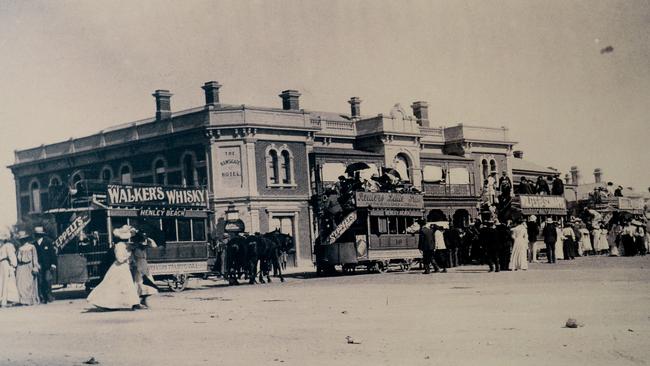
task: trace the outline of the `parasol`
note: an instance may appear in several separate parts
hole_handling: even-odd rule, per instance
[[[369,169],[370,167],[367,163],[363,162],[357,162],[349,164],[346,168],[345,173],[351,176],[354,172],[362,170]]]
[[[401,176],[398,171],[392,168],[382,168],[382,173],[388,175],[392,177],[390,178],[401,180]]]

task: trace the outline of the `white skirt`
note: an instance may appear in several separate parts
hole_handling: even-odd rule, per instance
[[[108,309],[130,309],[132,306],[140,304],[140,299],[138,294],[138,290],[133,280],[128,263],[119,264],[116,261],[109,269],[103,280],[89,295],[87,299],[88,302],[98,307]]]

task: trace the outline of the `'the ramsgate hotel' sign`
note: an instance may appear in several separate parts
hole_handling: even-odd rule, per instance
[[[207,202],[207,192],[199,188],[189,188],[173,187],[153,186],[149,185],[145,186],[127,185],[108,185],[107,190],[107,194],[108,204],[116,206],[123,205],[127,206],[140,205],[171,206],[206,206]]]

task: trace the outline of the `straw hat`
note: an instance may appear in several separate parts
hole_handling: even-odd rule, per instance
[[[129,239],[133,236],[134,232],[135,231],[133,227],[129,225],[125,225],[121,227],[113,230],[113,235],[114,235],[120,239],[124,240],[128,240]]]
[[[45,231],[44,227],[40,226],[36,226],[33,231],[34,235],[41,235],[41,236],[46,234]]]
[[[531,215],[531,217],[530,215],[528,221],[532,222],[536,222],[537,220],[536,216],[535,215]]]
[[[546,219],[546,223],[553,223],[553,219],[549,217],[549,218]]]
[[[26,231],[22,230],[18,232],[16,236],[16,239],[20,240],[24,239],[29,238],[29,234]]]

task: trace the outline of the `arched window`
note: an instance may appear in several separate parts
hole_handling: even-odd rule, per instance
[[[395,169],[400,175],[402,180],[405,181],[410,181],[410,177],[409,172],[410,165],[407,157],[402,154],[398,154],[394,159],[393,164]]]
[[[33,212],[40,212],[41,210],[40,183],[39,185],[38,181],[34,180],[30,185],[29,191],[30,193],[30,211]]]
[[[489,171],[488,163],[487,160],[483,159],[481,163],[482,167],[481,174],[482,172],[482,179],[485,180],[488,178],[490,172]]]
[[[495,160],[493,159],[491,159],[490,162],[490,173],[496,173],[497,171],[497,165]]]
[[[50,178],[49,187],[58,187],[62,185],[61,179],[56,175],[55,175]]]
[[[109,183],[112,181],[113,177],[113,172],[111,168],[112,167],[106,166],[101,171],[100,175],[100,179],[102,182]]]
[[[291,157],[289,151],[285,150],[283,150],[281,154],[281,166],[280,166],[282,182],[284,184],[291,184],[292,180],[291,169]]]
[[[153,169],[154,183],[163,184],[167,184],[167,182],[166,163],[164,159],[160,158],[154,162]]]
[[[268,152],[267,159],[267,173],[268,179],[271,184],[280,184],[279,177],[279,171],[278,154],[276,150],[273,149]]]
[[[183,182],[183,186],[195,186],[197,182],[196,175],[196,169],[195,158],[193,154],[188,153],[183,156],[182,162]]]
[[[132,182],[132,170],[130,166],[131,165],[125,164],[120,168],[120,182],[123,184],[131,184]]]
[[[82,172],[78,171],[72,175],[71,182],[71,186],[74,188],[76,188],[77,184],[83,179],[83,175]]]

